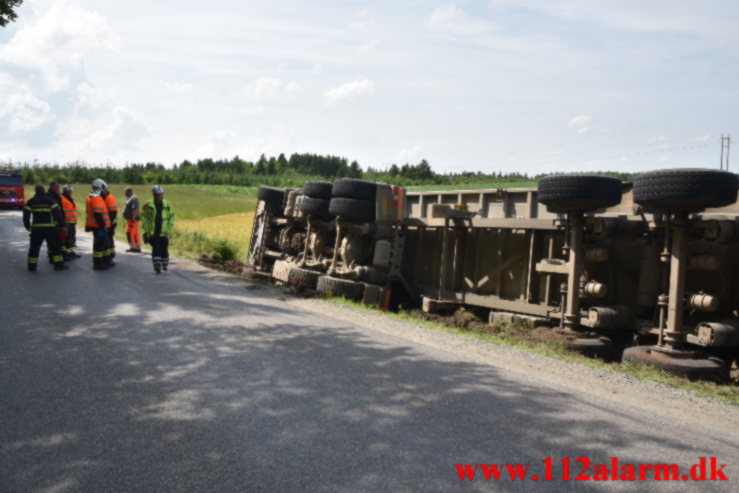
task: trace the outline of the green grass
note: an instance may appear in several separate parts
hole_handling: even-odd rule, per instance
[[[519,335],[527,329],[510,324],[490,325],[490,332],[479,332],[451,326],[422,318],[409,312],[381,312],[375,308],[339,297],[328,297],[327,300],[357,309],[384,314],[395,319],[427,327],[431,329],[477,339],[482,341],[510,346],[527,351],[569,362],[577,363],[613,374],[625,375],[646,381],[654,382],[693,393],[698,396],[709,397],[739,406],[739,385],[723,385],[711,382],[690,381],[684,378],[673,375],[651,366],[631,363],[610,363],[602,360],[585,357],[558,344],[549,344],[526,339]]]

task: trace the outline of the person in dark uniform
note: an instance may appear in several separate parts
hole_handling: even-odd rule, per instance
[[[38,257],[42,243],[46,240],[55,270],[64,270],[69,268],[64,265],[58,233],[58,224],[63,221],[60,207],[52,197],[44,192],[44,186],[38,185],[35,189],[35,196],[28,200],[24,208],[23,217],[24,228],[31,233],[28,257],[28,271],[37,271]]]
[[[53,180],[49,185],[48,194],[58,205],[62,211],[61,220],[56,226],[56,234],[58,235],[61,230],[65,229],[63,208],[62,199],[60,193],[60,184]],[[49,261],[50,263],[54,263],[52,252],[47,241],[47,250]],[[60,239],[60,245],[64,261],[69,260],[68,258],[64,258],[63,240]]]

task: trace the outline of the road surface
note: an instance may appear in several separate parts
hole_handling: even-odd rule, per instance
[[[638,382],[619,387],[612,378],[578,365],[564,364],[475,341],[321,301],[292,298],[279,291],[177,260],[167,274],[154,275],[148,256],[120,253],[114,270],[92,271],[90,240],[82,232],[79,251],[84,256],[63,273],[42,261],[36,274],[25,271],[27,237],[18,212],[1,211],[0,220],[2,312],[0,326],[0,491],[457,491],[647,491],[737,491],[739,472],[739,424],[736,409],[657,389]],[[543,458],[573,458],[572,478],[581,468],[573,460],[584,455],[595,465],[616,458],[623,464],[675,463],[686,469],[702,456],[718,458],[730,480],[721,483],[659,482],[490,480],[460,481],[455,464],[532,464],[529,474],[543,475]]]

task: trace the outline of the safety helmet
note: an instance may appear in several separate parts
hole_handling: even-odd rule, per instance
[[[67,192],[67,191],[71,192],[73,191],[73,187],[69,184],[68,184],[64,186],[63,191],[63,192]]]
[[[106,182],[99,178],[92,181],[92,188],[95,189],[103,191],[108,189],[108,186]]]
[[[152,194],[156,195],[157,194],[164,194],[164,189],[163,187],[159,185],[155,185],[152,189]]]

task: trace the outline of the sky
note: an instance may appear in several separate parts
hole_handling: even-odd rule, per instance
[[[166,165],[206,157],[256,160],[261,155],[301,152],[339,155],[377,169],[426,159],[437,172],[471,171],[544,173],[557,171],[606,170],[633,172],[672,167],[719,167],[721,134],[739,134],[739,1],[603,0],[371,1],[196,1],[24,0],[17,21],[0,30],[0,161],[111,164],[155,161]]]

